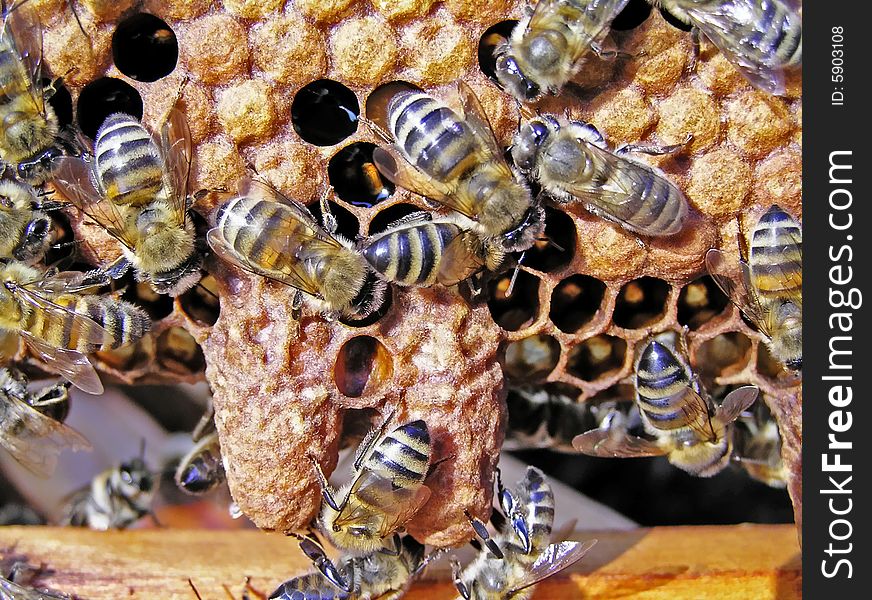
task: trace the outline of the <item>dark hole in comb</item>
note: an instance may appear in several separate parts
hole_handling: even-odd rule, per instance
[[[574,221],[568,215],[560,211],[547,206],[545,214],[545,230],[542,239],[536,241],[532,247],[526,251],[523,262],[524,266],[543,272],[551,272],[556,271],[565,266],[572,260],[576,243],[576,231]]]
[[[339,143],[357,131],[360,108],[357,98],[353,91],[342,84],[333,80],[321,79],[308,84],[297,92],[291,105],[291,118],[294,129],[303,140],[318,146],[331,146]]]
[[[479,66],[482,72],[488,77],[496,82],[494,51],[498,45],[506,41],[510,36],[518,22],[517,20],[505,20],[494,25],[487,29],[482,35],[479,41],[477,52]]]
[[[585,275],[573,275],[560,282],[552,293],[550,313],[550,319],[560,330],[569,333],[573,333],[592,320],[599,309],[605,293],[606,285],[598,279]]]
[[[649,277],[643,277],[629,282],[622,287],[617,299],[613,316],[613,323],[620,327],[635,329],[648,326],[661,320],[665,313],[666,303],[670,289],[669,284],[660,279]]]
[[[340,392],[349,397],[360,397],[367,393],[372,393],[393,377],[392,357],[383,344],[373,337],[362,335],[350,339],[342,346],[337,357],[334,369],[334,379]]]
[[[513,273],[512,269],[501,276],[492,280],[489,285],[489,296],[488,305],[493,319],[499,326],[508,331],[515,331],[532,323],[535,319],[539,309],[538,290],[540,282],[537,277],[524,271],[519,271],[515,285],[511,295],[507,297],[506,293]]]
[[[389,198],[395,189],[394,184],[382,176],[373,163],[373,152],[377,145],[370,142],[357,142],[347,146],[334,155],[330,160],[327,168],[329,180],[339,198],[355,206],[371,207]]]
[[[669,12],[661,7],[659,11],[668,24],[683,31],[691,31],[692,25],[685,23],[674,16]]]
[[[168,75],[175,69],[178,59],[178,42],[175,34],[167,23],[158,17],[147,13],[137,13],[127,17],[118,24],[112,36],[112,53],[115,66],[125,75],[138,81],[153,82]]]
[[[179,327],[171,327],[160,334],[157,340],[157,360],[160,365],[169,371],[180,374],[199,373],[205,368],[205,360],[202,350],[190,333]]]
[[[219,316],[220,308],[216,281],[213,276],[207,274],[193,287],[179,297],[181,307],[185,314],[198,323],[209,326],[214,325]]]
[[[506,347],[504,372],[509,379],[528,382],[544,379],[557,365],[560,355],[560,344],[552,335],[540,334],[512,342]]]
[[[158,320],[168,316],[173,312],[174,306],[173,300],[169,295],[156,293],[147,282],[137,282],[133,281],[131,273],[125,274],[125,279],[129,282],[122,297],[123,299],[133,303],[145,310],[153,320]]]
[[[77,119],[82,132],[93,140],[96,136],[97,132],[105,119],[111,114],[121,112],[141,119],[143,114],[143,101],[138,91],[122,80],[110,77],[102,77],[87,84],[82,90],[77,103]]]
[[[63,129],[72,125],[73,119],[73,105],[72,96],[67,88],[63,83],[61,79],[53,83],[53,91],[47,99],[48,104],[52,107],[58,119],[59,128]],[[44,77],[41,81],[44,86],[52,85],[52,80]]]
[[[358,219],[347,209],[332,201],[328,201],[328,205],[337,223],[337,232],[352,241],[359,235],[360,229]],[[323,227],[323,221],[320,201],[312,202],[307,205],[308,210],[313,214],[319,224]]]
[[[715,378],[739,372],[746,366],[750,358],[751,340],[740,332],[727,332],[704,342],[700,345],[695,354],[696,371],[703,379],[704,384],[711,386]]]
[[[633,29],[639,26],[647,20],[651,13],[652,7],[648,0],[630,0],[627,4],[612,22],[611,29],[618,31],[624,31]]]
[[[567,371],[585,381],[594,381],[618,370],[623,366],[627,349],[627,344],[625,340],[609,335],[602,334],[586,340],[571,350],[568,357]]]
[[[422,211],[421,207],[406,203],[399,203],[384,209],[377,213],[370,221],[368,231],[370,236],[385,231],[389,225],[411,214]]]
[[[723,312],[730,302],[727,297],[710,276],[705,275],[683,287],[679,294],[677,306],[677,317],[679,324],[688,326],[692,330],[696,330],[705,323]]]

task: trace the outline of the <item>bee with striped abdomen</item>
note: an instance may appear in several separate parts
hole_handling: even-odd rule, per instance
[[[724,55],[753,86],[775,95],[783,95],[785,91],[785,71],[800,68],[802,56],[802,21],[794,1],[787,0],[650,0],[656,6],[660,6],[678,19],[699,29]]]
[[[3,22],[0,38],[0,162],[13,168],[17,178],[33,185],[40,185],[50,179],[52,160],[72,148],[72,144],[61,131],[59,122],[53,108],[47,101],[54,89],[42,82],[42,30],[40,25],[20,0],[9,8],[4,0],[0,4]]]
[[[182,458],[175,472],[174,479],[178,487],[184,492],[191,495],[201,495],[210,492],[226,481],[226,475],[217,432],[214,431],[200,438],[187,455]]]
[[[515,136],[511,152],[515,165],[541,185],[543,190],[560,203],[579,202],[591,213],[638,234],[657,237],[673,235],[681,231],[689,211],[688,203],[682,192],[657,169],[639,161],[627,157],[623,152],[632,145],[616,151],[610,150],[601,134],[590,124],[579,121],[571,121],[551,115],[542,115],[525,122]],[[677,150],[680,146],[643,150],[650,153],[667,153]]]
[[[321,486],[324,503],[317,522],[318,528],[337,548],[353,553],[372,552],[384,547],[390,536],[399,530],[430,497],[431,490],[423,483],[429,472],[431,461],[431,445],[428,427],[423,420],[411,421],[388,430],[392,417],[388,417],[381,426],[371,431],[359,446],[355,455],[353,480],[337,493],[333,492],[319,466],[315,462],[315,469]]]
[[[206,234],[209,245],[218,256],[235,266],[290,286],[298,291],[293,304],[298,307],[305,293],[314,308],[330,315],[338,314],[363,320],[383,305],[387,285],[377,277],[359,251],[346,239],[321,227],[305,206],[285,197],[272,187],[245,177],[238,184],[238,195],[221,205],[214,214],[215,227]]]
[[[732,391],[716,410],[712,408],[710,399],[684,361],[665,344],[652,339],[643,348],[636,364],[636,399],[645,429],[655,440],[651,440],[631,435],[623,422],[608,421],[604,426],[577,436],[572,445],[579,451],[593,456],[610,457],[637,457],[666,455],[673,465],[693,475],[707,477],[717,474],[728,465],[732,454],[732,423],[757,399],[758,389],[753,386],[745,386]]]
[[[777,205],[773,205],[762,215],[753,229],[747,261],[744,257],[744,246],[740,243],[741,286],[737,287],[730,278],[725,255],[715,248],[706,253],[706,266],[711,276],[765,338],[773,356],[791,370],[801,372],[802,364],[802,234],[800,226],[792,217]]]
[[[459,281],[483,267],[493,271],[503,263],[505,254],[529,249],[544,230],[544,210],[533,200],[526,184],[516,177],[507,163],[477,97],[465,83],[459,81],[457,88],[463,110],[459,114],[427,93],[414,89],[401,90],[388,98],[385,112],[390,136],[395,143],[389,149],[375,148],[373,156],[374,163],[385,176],[398,185],[435,201],[459,213],[458,223],[464,231],[446,247],[442,262],[451,266],[454,282]]]
[[[56,273],[47,275],[34,268],[15,262],[0,264],[0,332],[9,331],[18,333],[32,351],[52,369],[87,393],[102,394],[103,387],[97,374],[86,355],[94,351],[113,349],[137,341],[150,330],[151,321],[142,309],[112,296],[98,296],[83,293],[102,283],[89,280],[88,275],[80,273]]]
[[[302,598],[313,600],[366,600],[371,599],[394,600],[402,596],[413,579],[420,574],[434,557],[440,554],[438,551],[425,556],[424,546],[408,535],[401,537],[394,535],[391,551],[375,550],[361,555],[345,554],[335,566],[328,558],[321,547],[309,538],[304,538],[301,544],[305,552],[319,567],[319,571],[294,578],[280,585],[268,598],[277,600],[296,600]]]
[[[28,390],[26,377],[16,369],[0,367],[0,446],[7,450],[13,458],[30,471],[42,477],[48,477],[54,472],[59,454],[66,448],[75,451],[91,449],[89,442],[77,432],[63,423],[69,410],[69,397],[68,384],[55,384],[35,392]]]
[[[36,192],[31,186],[11,180],[0,180],[0,259],[12,259],[29,264],[40,261],[54,241],[53,222],[45,210],[55,208],[55,203],[40,201]]]
[[[628,0],[539,0],[532,12],[518,22],[507,41],[497,46],[494,52],[496,77],[502,86],[520,102],[534,102],[546,93],[556,95],[578,72],[586,56],[592,51],[605,56],[599,45],[607,34],[611,23],[624,7]]]
[[[500,600],[506,598],[522,600],[530,597],[535,584],[580,560],[595,544],[596,540],[584,542],[566,541],[550,542],[554,517],[554,494],[543,473],[535,467],[529,466],[514,492],[506,490],[499,484],[500,506],[506,519],[500,519],[502,526],[495,537],[490,536],[484,523],[468,515],[473,528],[483,544],[474,560],[463,571],[455,560],[452,564],[455,584],[463,600]]]
[[[188,180],[192,155],[190,132],[184,114],[174,105],[163,120],[159,135],[153,135],[134,117],[121,113],[109,114],[97,134],[93,156],[89,161],[82,157],[62,157],[54,162],[55,187],[74,205],[119,242],[123,253],[121,258],[105,268],[114,278],[118,278],[132,265],[138,281],[148,281],[156,292],[177,296],[194,286],[201,277],[202,258],[196,247],[194,227],[189,215],[191,198],[188,194]]]
[[[142,459],[138,457],[102,472],[93,478],[91,484],[73,495],[65,511],[64,524],[98,530],[123,529],[133,524],[145,515],[151,514],[151,505],[158,488],[159,480],[147,467]]]

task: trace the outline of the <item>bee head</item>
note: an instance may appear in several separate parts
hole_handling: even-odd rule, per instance
[[[495,73],[498,81],[508,92],[521,102],[532,102],[539,98],[541,91],[540,86],[526,76],[521,70],[515,57],[507,52],[507,47],[499,46],[495,52]]]
[[[151,491],[155,488],[155,480],[152,474],[148,469],[142,459],[135,458],[119,466],[118,476],[123,485],[132,492],[140,492],[147,493]]]
[[[515,135],[511,151],[512,160],[518,168],[525,172],[529,172],[535,167],[541,147],[550,134],[550,128],[543,118],[534,118],[524,124]]]
[[[27,224],[22,233],[21,240],[12,253],[15,259],[24,262],[29,263],[42,257],[50,242],[50,236],[52,229],[52,225],[51,221],[47,215],[37,213],[31,221]]]
[[[545,227],[544,218],[544,210],[542,206],[535,202],[526,212],[518,225],[511,230],[505,233],[500,239],[500,244],[505,252],[513,252],[526,250],[532,246],[538,238],[542,236]]]

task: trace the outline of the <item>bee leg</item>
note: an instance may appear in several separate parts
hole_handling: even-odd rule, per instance
[[[333,493],[329,485],[328,481],[315,457],[311,455],[308,456],[312,463],[324,500],[333,510],[340,511],[341,507],[335,500]]]
[[[497,469],[496,473],[499,501],[503,513],[508,517],[514,530],[522,544],[525,553],[529,553],[533,549],[525,516],[520,510],[516,501],[512,493],[503,486],[499,469]]]
[[[688,71],[692,73],[696,71],[697,64],[700,53],[700,29],[694,26],[691,30],[691,39],[692,47],[690,60],[687,66]]]
[[[469,600],[470,594],[468,589],[461,579],[461,567],[459,561],[455,558],[451,559],[452,576],[454,584],[460,594],[465,600]]]
[[[401,551],[401,541],[398,533],[394,533],[391,537],[390,543],[392,547],[384,546],[378,550],[381,553],[390,556],[399,556]]]
[[[331,234],[335,234],[338,228],[338,223],[330,208],[328,200],[333,194],[333,187],[328,187],[319,199],[319,203],[322,214],[322,222],[326,231]]]
[[[503,559],[504,555],[499,547],[496,543],[490,536],[487,530],[485,523],[474,517],[466,510],[463,511],[469,521],[479,539],[481,540],[495,558]]]
[[[642,153],[655,156],[660,155],[671,155],[680,152],[689,143],[693,140],[693,133],[688,133],[685,140],[678,144],[668,145],[664,146],[652,145],[623,144],[615,150],[615,154],[623,155],[631,152]]]
[[[123,256],[121,256],[101,270],[112,279],[119,279],[124,276],[131,266],[130,262]],[[90,273],[96,273],[97,271]]]
[[[310,537],[292,533],[291,536],[299,539],[299,546],[302,552],[307,556],[322,575],[329,581],[344,591],[350,593],[351,591],[351,586],[340,573],[330,559],[325,554],[322,546]]]

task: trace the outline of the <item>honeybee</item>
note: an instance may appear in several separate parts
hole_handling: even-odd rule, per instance
[[[475,93],[462,81],[457,86],[463,113],[457,113],[425,92],[410,89],[397,92],[388,99],[386,111],[389,134],[395,142],[389,149],[375,148],[373,156],[374,165],[391,181],[460,213],[465,219],[458,218],[464,231],[445,247],[441,268],[457,282],[483,267],[493,272],[503,263],[505,254],[529,249],[544,230],[544,209],[531,198],[530,189],[511,171]]]
[[[693,475],[707,477],[717,474],[729,464],[732,452],[732,423],[757,399],[758,389],[753,386],[744,386],[730,392],[716,410],[712,409],[710,399],[684,361],[664,343],[652,339],[644,347],[637,361],[635,370],[636,400],[645,430],[656,439],[650,440],[630,434],[623,422],[608,420],[599,428],[577,436],[572,445],[579,451],[593,456],[610,457],[637,457],[666,455],[671,464]]]
[[[282,600],[296,600],[300,598],[310,598],[324,600],[396,599],[403,595],[411,582],[439,552],[425,556],[424,546],[408,535],[401,537],[393,535],[393,547],[389,553],[378,549],[361,555],[344,554],[336,566],[325,554],[321,547],[308,538],[303,539],[304,552],[315,562],[319,564],[319,572],[307,574],[287,581],[278,587],[268,598]],[[325,572],[332,574],[326,577]]]
[[[680,20],[699,29],[724,55],[752,85],[771,94],[782,96],[785,92],[784,76],[786,70],[800,67],[802,56],[802,21],[794,3],[787,0],[656,0],[649,0],[656,6],[660,6]]]
[[[319,466],[315,462],[315,470],[321,487],[324,503],[317,521],[318,528],[336,547],[351,553],[373,552],[385,547],[386,541],[406,523],[430,497],[431,490],[424,483],[430,467],[431,445],[428,427],[423,420],[415,420],[387,430],[392,417],[388,417],[381,426],[371,431],[359,446],[355,455],[353,480],[336,494],[331,489]]]
[[[611,23],[624,7],[628,0],[539,0],[534,10],[518,22],[508,40],[497,46],[494,52],[496,77],[505,90],[521,102],[534,102],[546,93],[555,95],[575,76],[589,52],[605,55],[599,44],[607,34]]]
[[[21,7],[24,2],[16,2],[11,8],[7,8],[5,0],[0,3],[2,11],[3,28],[0,34],[0,161],[14,169],[17,178],[33,185],[41,185],[50,178],[52,159],[69,150],[71,145],[60,131],[60,124],[53,108],[47,101],[54,91],[51,85],[46,87],[42,80],[42,29],[34,17]]]
[[[184,114],[174,105],[163,120],[159,135],[151,135],[135,117],[120,113],[109,115],[97,133],[93,157],[62,157],[54,161],[55,186],[61,194],[120,243],[123,255],[104,269],[114,278],[121,277],[131,265],[138,281],[148,281],[156,292],[177,296],[191,288],[201,277],[202,258],[196,247],[194,226],[188,214],[192,199],[188,194],[188,180],[192,155],[190,131]]]
[[[325,231],[303,205],[287,198],[266,184],[245,177],[238,182],[238,195],[221,205],[214,214],[215,227],[206,234],[209,245],[218,256],[235,266],[295,288],[294,308],[300,307],[305,292],[313,307],[331,316],[338,314],[358,319],[366,318],[382,306],[387,286],[377,277],[361,254],[348,240],[336,233]]]
[[[54,240],[52,220],[45,211],[55,207],[54,203],[40,202],[34,189],[28,185],[11,180],[0,180],[0,260],[9,258],[29,264],[40,261]]]
[[[688,203],[682,192],[657,169],[626,156],[623,150],[611,151],[599,131],[589,123],[562,119],[552,115],[543,115],[526,121],[515,136],[511,152],[515,165],[539,183],[545,191],[561,203],[580,201],[590,213],[614,223],[632,232],[655,237],[674,235],[682,229],[688,214]],[[664,153],[676,150],[680,145],[658,149],[644,149],[651,153]]]
[[[802,367],[802,233],[799,224],[777,205],[773,205],[762,215],[753,229],[748,259],[744,260],[744,248],[740,242],[741,287],[737,287],[729,276],[724,254],[715,248],[706,253],[706,265],[709,273],[719,286],[763,335],[773,356],[791,370],[799,372]]]
[[[737,421],[734,435],[736,448],[734,457],[742,468],[753,478],[772,487],[779,488],[786,487],[789,474],[781,457],[781,439],[777,424],[764,402],[758,402],[750,412],[743,413]]]
[[[119,465],[105,470],[94,477],[90,485],[75,493],[66,508],[63,524],[72,526],[85,527],[96,530],[123,529],[133,524],[144,516],[151,513],[151,505],[158,488],[159,480],[147,467],[142,458],[138,457]]]
[[[30,349],[53,370],[87,393],[100,394],[104,390],[99,377],[86,356],[91,351],[113,349],[137,341],[150,330],[151,322],[146,313],[134,305],[110,296],[87,295],[80,292],[94,287],[94,283],[81,273],[66,273],[44,274],[34,268],[15,262],[0,264],[0,279],[4,283],[0,290],[0,334],[4,331],[17,332],[25,341]]]
[[[454,582],[463,600],[497,600],[505,598],[522,599],[530,598],[535,584],[580,560],[595,545],[596,539],[584,542],[568,541],[550,542],[554,516],[554,497],[551,487],[539,469],[529,465],[514,494],[500,486],[500,503],[505,519],[500,519],[502,526],[495,537],[490,536],[484,523],[468,515],[476,534],[484,544],[473,562],[461,571],[459,563],[452,561]],[[507,530],[506,519],[511,524],[511,531]]]
[[[28,390],[26,377],[18,369],[0,368],[0,444],[22,465],[35,474],[46,478],[54,472],[58,456],[64,449],[77,450],[90,450],[91,446],[83,436],[63,423],[69,409],[69,399],[68,384],[55,384],[34,392]]]
[[[180,461],[174,477],[177,486],[184,492],[191,495],[203,495],[213,490],[226,481],[226,476],[217,432],[211,432],[199,440],[185,457]]]

